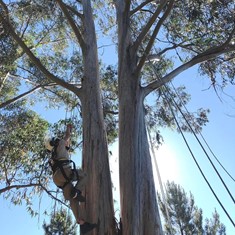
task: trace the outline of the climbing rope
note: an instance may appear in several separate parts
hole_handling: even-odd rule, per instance
[[[170,234],[172,229],[171,222],[169,214],[169,209],[168,211],[166,196],[164,191],[161,177],[157,161],[156,155],[154,149],[153,143],[150,132],[149,128],[147,127],[148,138],[149,140],[150,145],[153,158],[155,167],[157,174],[158,179],[160,187],[160,189],[164,205],[165,205],[166,213],[167,217],[167,221],[170,227]]]

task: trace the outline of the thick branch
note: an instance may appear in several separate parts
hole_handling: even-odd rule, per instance
[[[160,4],[155,12],[152,17],[151,17],[146,25],[140,33],[138,37],[133,45],[133,51],[137,51],[138,48],[142,42],[149,31],[152,25],[153,25],[157,18],[160,14],[167,1],[161,1],[161,4]]]
[[[137,7],[130,12],[130,15],[132,15],[139,11],[140,10],[149,3],[155,1],[153,0],[146,0],[146,1],[142,3]]]
[[[39,183],[30,183],[32,184],[22,185],[11,185],[4,188],[1,188],[0,190],[0,194],[10,190],[13,189],[27,188],[31,187],[40,186],[42,185]]]
[[[5,102],[0,104],[0,109],[1,109],[7,106],[7,105],[15,103],[15,102],[20,100],[21,99],[26,97],[30,94],[31,94],[37,90],[43,87],[42,85],[39,85],[30,90],[26,92],[19,95],[18,96],[8,100]]]
[[[68,9],[81,19],[83,19],[83,14],[80,13],[76,10],[70,6],[66,4],[65,4]]]
[[[15,30],[7,17],[5,19],[4,14],[5,13],[1,13],[0,16],[0,22],[2,22],[9,31],[9,32],[14,39],[28,56],[30,59],[47,78],[51,80],[65,88],[75,93],[76,93],[76,95],[80,96],[80,89],[79,89],[59,78],[51,73],[46,69],[38,58],[33,54],[29,48],[19,36],[15,31]],[[0,4],[5,10],[6,15],[8,16],[8,10],[6,4],[1,0],[0,0]]]
[[[59,202],[65,206],[67,207],[69,206],[62,201],[56,197],[45,187],[40,183],[40,186],[50,197]]]
[[[74,32],[79,43],[82,49],[83,48],[85,47],[85,43],[79,29],[78,28],[70,14],[67,8],[67,7],[62,0],[56,0],[65,16],[67,19],[69,23],[69,24]]]
[[[38,84],[31,81],[26,78],[24,78],[9,74],[8,76],[12,77],[13,78],[20,78],[29,83],[32,85],[36,86],[35,87],[28,91],[3,103],[0,104],[0,109],[5,107],[10,104],[14,104],[13,103],[20,100],[21,99],[26,97],[27,96],[40,89],[43,89],[50,92],[59,97],[63,100],[63,97],[55,92],[49,89],[48,87],[53,87],[59,85],[56,83],[52,83],[36,85]],[[24,68],[20,66],[17,66],[20,68],[30,73],[34,76],[36,75],[31,72],[31,71]],[[81,87],[81,84],[75,83],[70,83],[77,87]]]
[[[175,0],[171,0],[168,6],[166,11],[165,11],[163,15],[158,22],[156,26],[148,43],[142,57],[141,58],[139,63],[137,67],[137,73],[139,73],[144,65],[146,58],[148,55],[155,41],[157,35],[163,23],[170,13],[173,7],[174,1]]]
[[[210,60],[215,58],[222,54],[233,51],[235,51],[235,46],[233,46],[231,45],[226,48],[228,42],[226,39],[226,42],[220,46],[215,47],[211,48],[204,52],[196,56],[188,62],[184,64],[183,64],[162,78],[149,84],[149,85],[144,88],[144,96],[148,95],[150,92],[160,87],[170,81],[175,77],[181,73],[189,68],[190,68],[195,65],[203,62],[207,60]]]
[[[6,188],[1,188],[0,190],[0,194],[1,194],[5,192],[13,189],[17,189],[17,190],[21,188],[39,187],[41,187],[50,197],[64,205],[64,206],[68,207],[68,205],[64,203],[64,202],[57,198],[39,182],[40,183],[32,183],[24,185],[23,184],[21,185],[13,185],[5,187]]]
[[[49,84],[39,85],[36,86],[30,90],[19,95],[13,98],[8,100],[5,102],[0,104],[0,109],[1,109],[7,106],[8,105],[12,104],[20,100],[21,99],[26,97],[36,91],[43,88],[43,89],[51,91],[50,90],[46,88],[48,87],[55,86],[58,84],[54,83],[53,84]]]
[[[8,17],[9,13],[9,12],[7,7],[5,3],[1,0],[0,1],[0,3],[5,12]]]

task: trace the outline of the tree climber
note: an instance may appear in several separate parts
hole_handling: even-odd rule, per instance
[[[84,220],[80,214],[80,202],[85,202],[85,198],[81,192],[85,185],[86,179],[86,173],[80,169],[76,169],[75,163],[69,159],[69,149],[72,126],[71,124],[68,124],[66,130],[65,135],[63,139],[55,138],[46,141],[46,148],[53,154],[49,162],[53,172],[53,180],[56,186],[62,189],[65,200],[69,200],[72,211],[75,217],[78,224],[80,224],[80,230],[83,234],[97,227],[97,224],[92,224],[84,221]],[[73,185],[73,181],[77,181],[76,186]]]

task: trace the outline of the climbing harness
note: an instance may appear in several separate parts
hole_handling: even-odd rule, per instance
[[[66,159],[57,159],[57,152],[56,154],[57,149],[60,139],[56,138],[52,138],[51,142],[50,140],[50,145],[54,147],[53,148],[51,152],[52,156],[48,161],[53,173],[53,175],[55,174],[57,170],[60,170],[62,174],[66,181],[63,186],[58,186],[58,187],[63,189],[69,182],[71,182],[74,176],[75,173],[76,175],[77,180],[79,180],[79,178],[78,174],[76,170],[76,166],[74,162],[74,161]],[[68,176],[65,171],[64,168],[66,167],[70,167],[71,169],[72,174]],[[70,148],[66,146],[66,150],[68,151],[69,149]]]
[[[85,201],[85,197],[83,197],[80,190],[74,186],[72,182],[75,181],[77,181],[77,185],[79,181],[79,175],[77,169],[76,171],[76,166],[74,162],[71,160],[64,158],[57,159],[57,151],[56,151],[60,141],[60,139],[56,138],[55,140],[55,138],[50,141],[50,145],[53,147],[51,152],[52,156],[49,160],[49,165],[50,165],[54,176],[59,169],[65,180],[64,184],[62,185],[57,185],[57,187],[62,189],[63,191],[68,184],[72,184],[73,186],[71,190],[71,197],[74,199],[78,199],[79,202],[83,202]],[[70,171],[69,175],[66,174],[65,169],[66,168],[68,168]],[[68,151],[69,149],[70,148],[65,146],[66,150]]]

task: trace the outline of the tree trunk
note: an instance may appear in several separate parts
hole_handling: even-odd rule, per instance
[[[120,186],[121,214],[123,226],[123,235],[163,235],[162,230],[159,213],[157,205],[156,196],[152,170],[152,166],[144,118],[145,118],[144,105],[143,103],[144,97],[139,80],[139,74],[135,73],[136,70],[137,58],[136,52],[131,52],[132,41],[131,41],[129,24],[128,7],[126,2],[121,0],[117,2],[117,9],[119,45],[119,49],[118,53],[119,59],[118,77],[119,107],[119,154]]]
[[[88,180],[86,188],[86,202],[83,208],[86,212],[88,222],[95,223],[99,223],[99,229],[94,229],[92,234],[109,235],[115,234],[114,227],[114,214],[112,190],[111,178],[109,164],[107,142],[102,110],[101,94],[99,84],[98,56],[97,55],[97,46],[94,23],[92,17],[90,2],[89,0],[83,1],[84,13],[84,34],[85,48],[83,48],[84,68],[84,77],[82,83],[82,95],[81,100],[82,106],[83,128],[83,166],[88,175]]]
[[[161,235],[162,233],[160,218],[157,205],[156,196],[152,170],[152,165],[150,156],[144,117],[145,113],[144,114],[143,98],[140,87],[136,83],[136,78],[129,73],[125,73],[123,72],[121,77],[119,77],[120,81],[119,86],[119,148],[120,181],[121,214],[123,226],[123,235]],[[126,67],[122,69],[127,71],[130,69]]]

